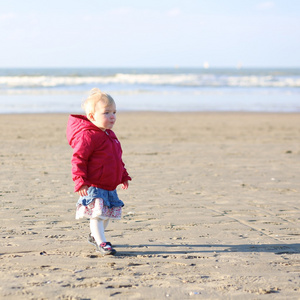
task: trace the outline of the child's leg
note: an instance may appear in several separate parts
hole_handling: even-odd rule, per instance
[[[109,219],[105,219],[107,220],[104,220],[104,229],[105,231],[109,223]]]
[[[90,226],[91,234],[94,238],[98,245],[99,245],[104,242],[106,242],[105,234],[104,231],[105,231],[104,222],[102,219],[96,218],[91,218],[90,221]]]

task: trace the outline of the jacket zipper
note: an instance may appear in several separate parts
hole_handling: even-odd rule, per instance
[[[117,174],[116,179],[115,185],[117,188],[118,182],[118,181],[120,170],[119,166],[118,157],[115,145],[116,141],[113,139],[111,137],[107,131],[105,131],[105,132],[109,138],[110,142],[112,143],[112,147],[113,149],[114,155],[116,162],[117,169],[116,172],[116,176]]]

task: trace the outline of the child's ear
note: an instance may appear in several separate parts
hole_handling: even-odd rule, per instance
[[[88,115],[88,119],[91,121],[95,121],[94,116],[94,114],[93,113],[89,113]]]

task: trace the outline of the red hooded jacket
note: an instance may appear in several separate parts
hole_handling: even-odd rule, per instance
[[[122,151],[121,146],[116,136],[112,130],[103,131],[96,126],[84,116],[78,115],[70,115],[67,127],[67,138],[69,143],[73,149],[72,164],[72,177],[75,184],[75,192],[77,192],[83,185],[92,186],[111,191],[116,189],[119,184],[131,179],[126,170],[122,158]]]

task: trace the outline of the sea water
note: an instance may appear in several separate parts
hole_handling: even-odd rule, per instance
[[[0,113],[81,113],[81,103],[87,96],[90,89],[97,87],[113,96],[116,102],[118,111],[236,111],[259,112],[300,112],[300,69],[225,69],[181,68],[79,68],[29,69],[0,69]]]

